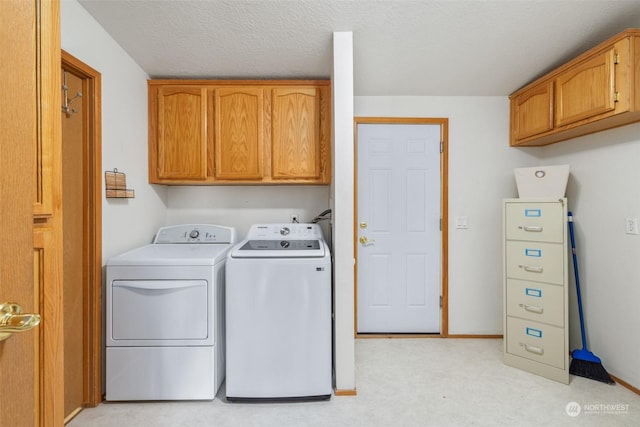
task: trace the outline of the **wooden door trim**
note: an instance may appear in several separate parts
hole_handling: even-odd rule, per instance
[[[441,202],[441,295],[442,299],[441,316],[441,329],[440,334],[413,334],[417,337],[448,337],[448,118],[409,118],[387,117],[354,117],[354,219],[354,237],[354,258],[356,262],[354,269],[354,337],[366,337],[371,334],[361,334],[357,333],[358,295],[357,271],[358,241],[357,243],[358,218],[358,136],[357,129],[359,124],[408,124],[439,125],[441,130],[441,156],[440,160],[441,172],[441,188],[440,192]],[[407,334],[384,334],[385,337],[398,336],[399,338]]]
[[[61,66],[84,80],[83,84],[88,86],[85,98],[89,95],[87,112],[85,116],[88,133],[88,156],[84,156],[88,161],[84,179],[87,184],[87,207],[86,217],[89,233],[84,262],[88,264],[87,291],[83,298],[85,307],[83,315],[85,324],[84,336],[86,357],[83,364],[84,378],[84,396],[85,404],[90,407],[96,407],[102,400],[102,159],[101,136],[101,73],[76,58],[62,49],[61,56]]]
[[[61,82],[59,69],[60,59],[60,4],[59,0],[49,1],[37,0],[39,51],[37,67],[38,90],[40,103],[38,107],[38,133],[44,164],[51,166],[50,173],[42,176],[50,182],[43,182],[44,188],[51,193],[50,215],[37,219],[38,211],[34,211],[34,240],[39,228],[46,229],[51,237],[48,257],[50,264],[41,293],[42,320],[40,381],[40,416],[38,422],[40,426],[59,426],[64,417],[64,368],[63,301],[62,240],[63,236],[62,223],[61,184],[62,180],[61,157]]]

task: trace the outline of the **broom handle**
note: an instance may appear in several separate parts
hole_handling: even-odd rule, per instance
[[[578,306],[580,323],[581,335],[583,349],[587,348],[584,322],[583,315],[583,309],[582,305],[580,285],[578,269],[577,257],[577,253],[575,244],[573,222],[573,217],[572,212],[568,211],[568,224],[569,228],[573,262],[575,277],[577,297]]]

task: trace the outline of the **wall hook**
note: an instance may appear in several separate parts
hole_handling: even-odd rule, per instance
[[[72,98],[68,98],[67,74],[67,71],[63,71],[63,82],[62,86],[63,96],[62,95],[63,100],[62,111],[68,116],[72,116],[70,115],[74,114],[78,111],[70,107],[70,104],[76,99],[82,97],[82,92],[78,91]]]

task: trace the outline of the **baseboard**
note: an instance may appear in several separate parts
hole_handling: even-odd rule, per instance
[[[481,334],[477,335],[473,334],[451,334],[447,336],[447,338],[464,339],[503,339],[503,335],[501,334],[495,334],[497,335],[489,334]]]
[[[426,334],[404,333],[389,333],[385,334],[375,333],[359,333],[355,335],[355,338],[362,339],[393,339],[416,338],[442,338],[442,334]]]
[[[357,391],[354,387],[354,389],[335,389],[334,392],[335,396],[355,396],[357,395]]]
[[[635,387],[623,380],[613,375],[609,374],[609,375],[615,382],[628,389],[636,394],[640,395],[640,389],[636,387]]]
[[[492,335],[494,334],[453,334],[445,335],[433,333],[426,334],[406,333],[389,333],[385,334],[375,333],[357,333],[354,338],[361,339],[392,339],[415,338],[443,338],[466,339],[503,339],[503,334]]]

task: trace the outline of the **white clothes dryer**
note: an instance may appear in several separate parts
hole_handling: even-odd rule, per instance
[[[235,229],[216,225],[198,224],[187,224],[160,228],[153,243],[110,258],[107,263],[106,307],[106,401],[139,400],[210,400],[214,398],[224,378],[225,371],[224,306],[225,269],[227,253],[235,242]]]
[[[331,260],[329,249],[317,224],[258,224],[251,227],[246,239],[229,252],[227,261],[226,322],[227,351],[226,394],[228,400],[315,399],[329,399],[332,392],[332,343]]]

